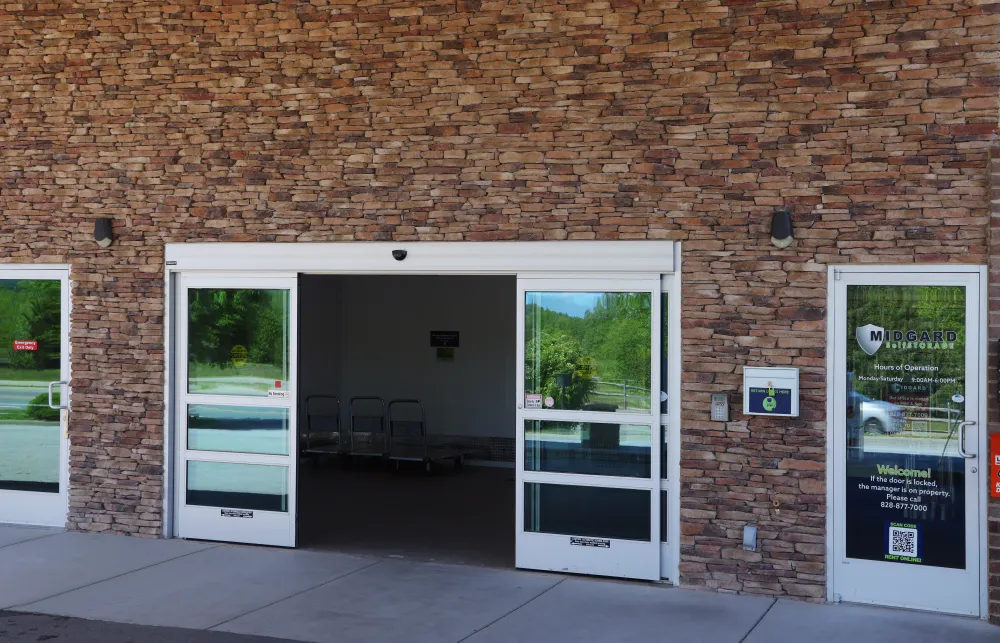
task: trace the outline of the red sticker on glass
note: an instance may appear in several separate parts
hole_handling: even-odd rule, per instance
[[[277,381],[275,381],[274,388],[277,389],[281,389],[282,382],[279,380]]]
[[[38,342],[35,340],[15,340],[13,343],[13,349],[16,351],[37,351],[38,347]]]

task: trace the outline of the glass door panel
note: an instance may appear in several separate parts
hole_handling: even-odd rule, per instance
[[[274,390],[280,391],[289,378],[289,290],[283,289],[236,288],[193,288],[188,290],[188,368],[187,391],[193,394],[201,394],[268,397]]]
[[[281,455],[289,455],[290,423],[290,410],[285,408],[199,404],[190,404],[187,408],[187,449],[194,451],[211,451]]]
[[[660,501],[658,491],[661,465],[659,457],[653,457],[654,443],[659,441],[659,393],[660,389],[659,338],[654,342],[654,328],[659,328],[659,278],[629,277],[622,279],[543,279],[519,278],[518,505],[517,566],[528,568],[635,578],[659,579]]]
[[[68,379],[67,324],[68,279],[65,271],[11,270],[0,270],[0,522],[17,522],[63,526],[66,518],[66,461],[65,414],[60,407],[68,403],[64,388]]]
[[[228,462],[213,462],[189,460],[187,469],[186,502],[190,505],[282,512],[288,512],[288,467]]]
[[[184,430],[179,432],[181,457],[178,532],[181,537],[287,546],[295,546],[294,516],[295,450],[295,404],[296,278],[181,276],[178,350],[184,352],[180,362],[178,419]]]
[[[524,392],[532,401],[541,400],[541,409],[649,413],[651,401],[652,292],[572,292],[526,291],[524,304],[525,364]]]
[[[849,285],[847,289],[848,328],[854,328],[856,341],[848,344],[846,389],[847,445],[846,557],[870,560],[891,560],[962,569],[966,566],[963,479],[966,461],[960,454],[955,428],[965,419],[965,287],[956,286],[903,286]],[[883,530],[888,529],[889,549],[884,548]]]
[[[650,425],[635,425],[604,422],[580,422],[525,420],[525,470],[643,478],[649,478],[651,474],[650,445]]]
[[[590,537],[601,539],[617,539],[649,542],[651,537],[650,492],[645,490],[535,483],[525,483],[525,530],[531,532]]]

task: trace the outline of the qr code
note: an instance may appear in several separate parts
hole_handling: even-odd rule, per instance
[[[917,529],[893,527],[889,527],[890,538],[889,555],[917,556],[917,538],[918,534]]]

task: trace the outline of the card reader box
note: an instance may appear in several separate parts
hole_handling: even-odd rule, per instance
[[[758,415],[778,417],[799,417],[799,369],[780,367],[744,367],[744,389],[743,412],[748,415]]]

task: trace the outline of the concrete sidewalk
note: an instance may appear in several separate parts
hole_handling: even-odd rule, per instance
[[[67,616],[93,620],[254,635],[302,641],[349,643],[560,643],[740,642],[753,643],[903,640],[912,643],[1000,641],[1000,628],[974,620],[859,606],[806,604],[801,602],[690,591],[656,585],[474,567],[375,559],[325,552],[263,548],[173,540],[151,540],[0,525],[0,610]]]

